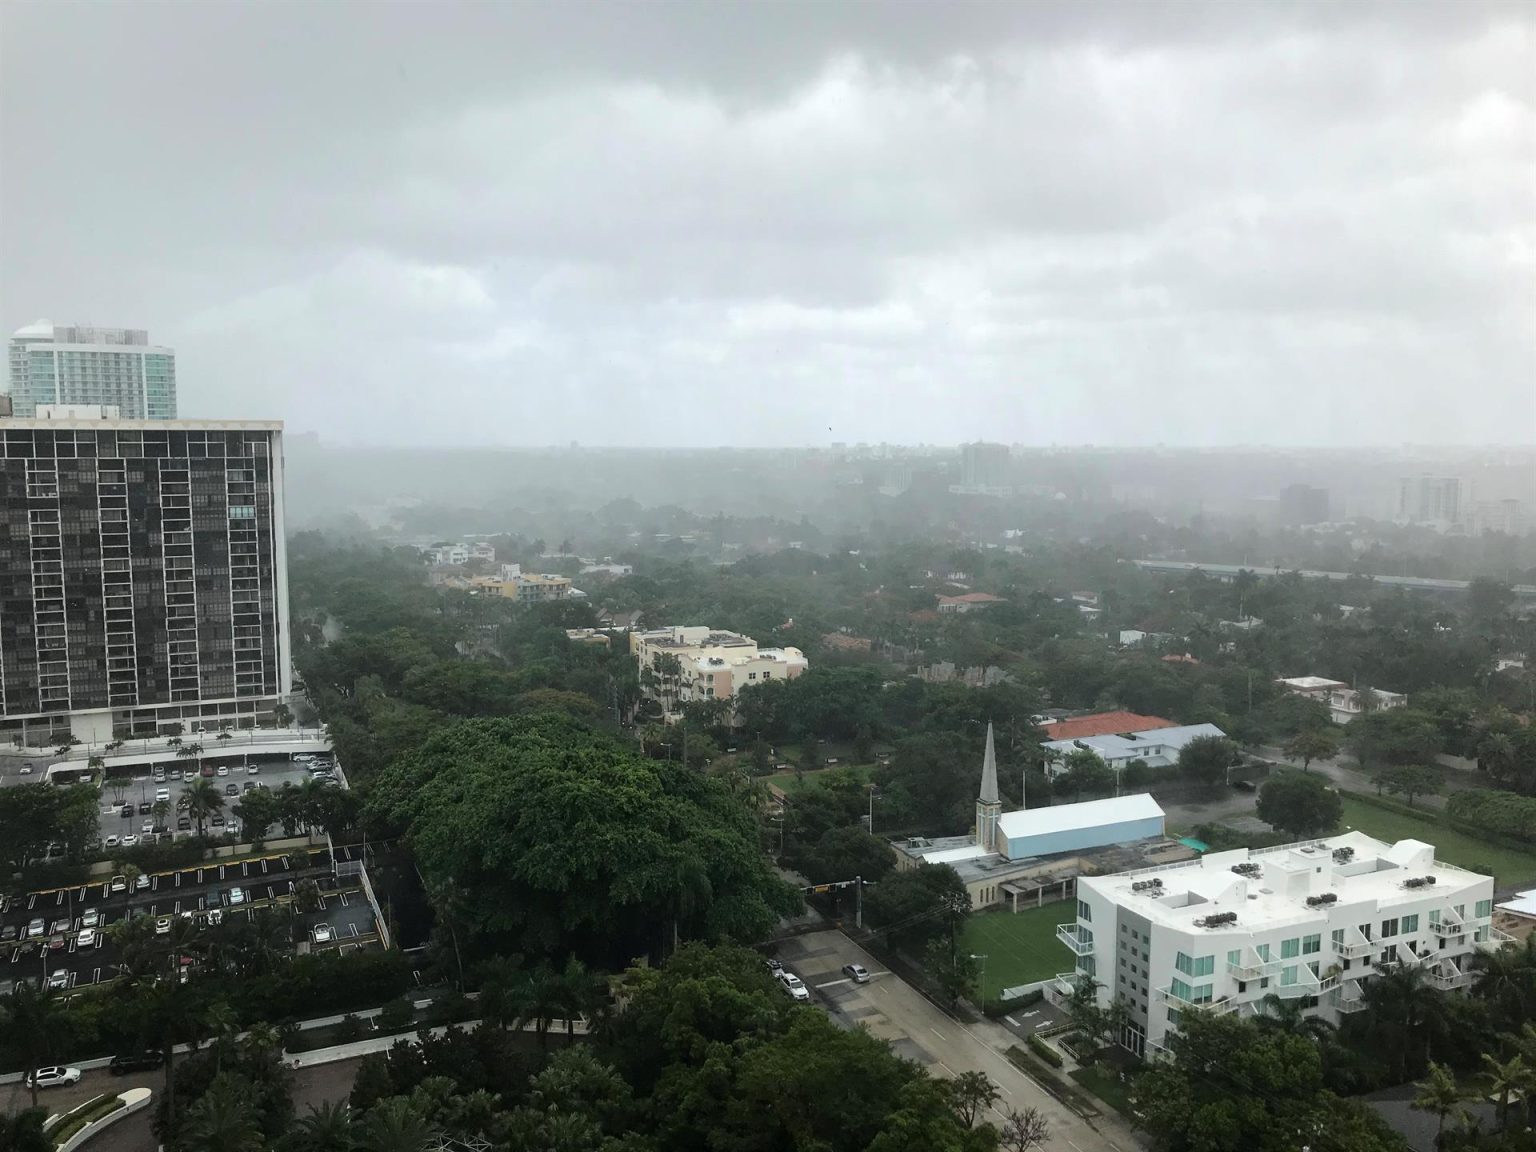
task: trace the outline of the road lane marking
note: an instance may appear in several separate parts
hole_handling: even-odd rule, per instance
[[[956,1077],[956,1073],[944,1062],[941,1060],[937,1062],[939,1066],[949,1073],[951,1077]]]
[[[813,986],[818,990],[848,983],[850,982],[848,978],[844,978],[818,984]]]
[[[939,1037],[942,1042],[946,1039],[941,1032],[940,1033],[935,1029],[930,1026],[930,1031],[935,1035]]]
[[[1004,1018],[1008,1024],[1014,1027],[1020,1027],[1019,1022],[1011,1016],[1005,1016]]]

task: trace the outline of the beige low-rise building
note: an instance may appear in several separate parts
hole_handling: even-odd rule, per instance
[[[808,661],[799,648],[760,648],[755,640],[737,633],[700,626],[656,629],[630,633],[630,646],[641,672],[641,694],[661,704],[664,714],[674,715],[685,703],[701,700],[733,699],[741,690],[755,685],[796,678],[808,668]]]

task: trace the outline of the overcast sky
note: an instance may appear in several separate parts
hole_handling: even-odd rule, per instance
[[[1528,3],[1135,4],[777,3],[273,3],[2,0],[0,14],[0,319],[7,332],[39,318],[144,328],[177,350],[182,415],[275,417],[339,443],[771,445],[988,438],[1029,443],[1311,444],[1536,443],[1536,7]]]

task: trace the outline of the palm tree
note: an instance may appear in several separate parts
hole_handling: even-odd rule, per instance
[[[438,922],[447,932],[453,949],[458,977],[456,987],[461,993],[464,989],[464,971],[459,936],[459,926],[463,923],[467,909],[468,893],[456,885],[451,877],[446,877],[433,883],[428,890],[428,895]]]
[[[1435,1143],[1437,1149],[1441,1146],[1446,1117],[1454,1112],[1460,1117],[1464,1111],[1460,1106],[1464,1095],[1450,1071],[1442,1065],[1431,1062],[1427,1079],[1414,1085],[1418,1090],[1409,1107],[1434,1114],[1438,1119]]]
[[[137,865],[130,861],[117,861],[116,867],[125,880],[124,903],[124,909],[125,923],[128,916],[128,909],[138,878],[142,875],[142,871]]]
[[[1488,1053],[1482,1053],[1482,1060],[1488,1071],[1490,1092],[1499,1097],[1498,1116],[1500,1131],[1506,1131],[1510,1096],[1517,1093],[1524,1097],[1536,1086],[1536,1070],[1526,1065],[1524,1057],[1518,1054],[1501,1063]]]
[[[214,1037],[213,1049],[215,1072],[216,1077],[222,1070],[222,1061],[226,1052],[232,1050],[240,1030],[238,1017],[227,1001],[218,1000],[208,1007],[203,1019],[204,1026]]]
[[[1432,1047],[1445,1034],[1447,1017],[1444,995],[1425,981],[1423,968],[1395,965],[1365,985],[1365,998],[1371,1010],[1382,1051],[1395,1051],[1397,1055],[1397,1070],[1400,1081],[1408,1078],[1410,1056],[1417,1054],[1423,1064],[1427,1065]]]
[[[177,1146],[187,1152],[262,1152],[265,1142],[257,1118],[257,1109],[249,1088],[224,1074],[215,1077],[208,1089],[188,1110],[178,1136]]]
[[[174,807],[169,799],[159,799],[152,805],[152,813],[155,819],[156,828],[168,828],[168,818]]]
[[[54,1152],[55,1146],[54,1141],[43,1133],[48,1114],[47,1110],[33,1106],[13,1116],[0,1114],[0,1148],[12,1152]]]
[[[381,1101],[368,1111],[362,1124],[362,1145],[371,1152],[420,1152],[423,1147],[436,1133],[433,1125],[417,1111],[409,1097],[392,1097]]]
[[[1485,734],[1476,746],[1476,757],[1481,767],[1494,779],[1502,782],[1508,780],[1512,772],[1516,759],[1516,750],[1513,742],[1508,734],[1500,731],[1492,731]]]
[[[1332,1036],[1335,1026],[1321,1017],[1306,1015],[1306,1001],[1299,998],[1282,998],[1273,993],[1264,996],[1259,1003],[1263,1011],[1255,1018],[1260,1027],[1265,1027],[1291,1035],[1306,1036],[1320,1042]]]
[[[29,1071],[42,1065],[50,1050],[63,1014],[63,1007],[56,990],[25,982],[17,984],[7,999],[0,1003],[0,1021],[5,1024],[5,1032],[16,1038],[26,1060]],[[34,1082],[30,1088],[32,1108],[38,1108],[38,1088]]]
[[[1525,1021],[1532,1017],[1536,1004],[1533,994],[1536,990],[1536,935],[1532,935],[1520,947],[1508,946],[1494,950],[1478,952],[1472,957],[1472,965],[1478,974],[1472,988],[1473,995],[1490,1003],[1490,1007],[1504,1020]]]
[[[199,776],[183,789],[179,803],[180,807],[197,821],[199,837],[205,836],[205,819],[216,813],[222,812],[224,805],[224,797],[213,781]]]
[[[297,1140],[294,1152],[349,1152],[357,1147],[351,1123],[352,1116],[347,1102],[325,1102],[316,1107],[312,1105],[308,1114],[296,1122],[295,1133]]]
[[[605,1000],[606,983],[601,977],[589,971],[579,959],[571,957],[559,974],[559,997],[566,1022],[567,1044],[574,1041],[574,1020],[579,1017],[590,1017]]]

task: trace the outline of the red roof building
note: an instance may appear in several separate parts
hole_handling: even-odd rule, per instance
[[[1126,711],[1112,711],[1062,720],[1041,726],[1046,741],[1072,740],[1090,737],[1153,730],[1178,726],[1175,722],[1162,718],[1137,714]]]

